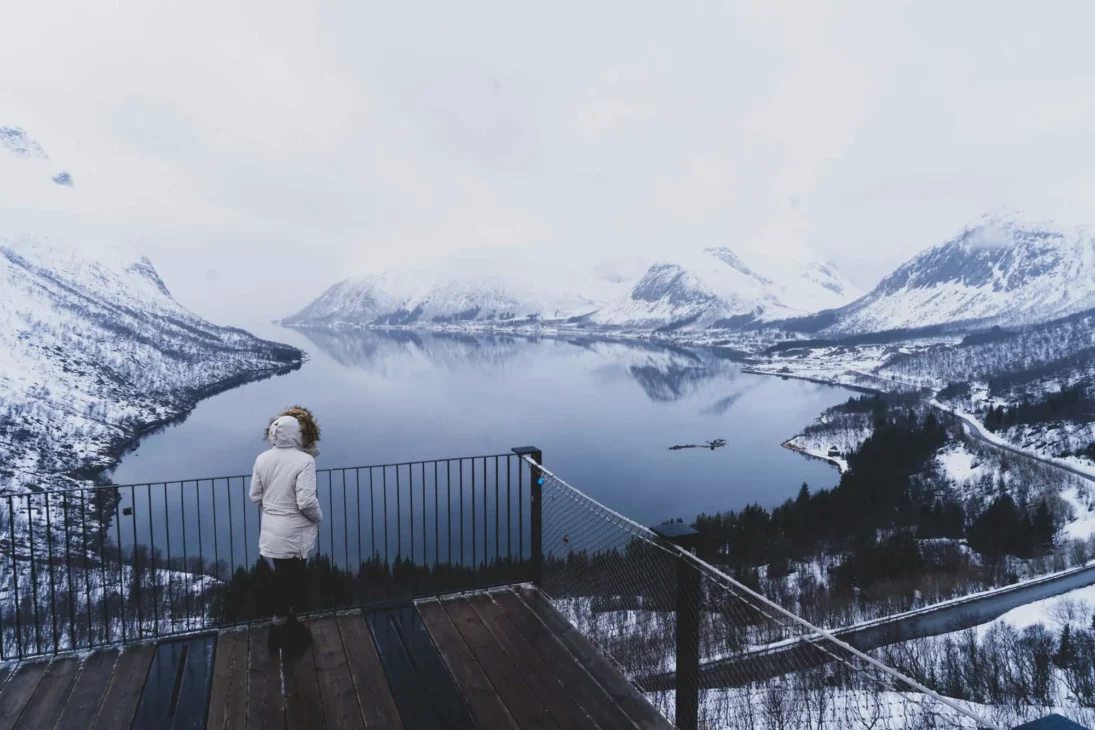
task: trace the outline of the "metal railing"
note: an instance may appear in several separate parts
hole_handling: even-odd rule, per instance
[[[249,500],[250,475],[216,478],[0,495],[0,661],[203,631],[266,617],[272,571],[257,553],[260,512]],[[398,602],[415,598],[535,579],[531,468],[520,455],[541,455],[530,447],[504,454],[318,470],[317,492],[325,516],[319,527],[318,553],[309,561],[307,610],[324,610]]]
[[[724,728],[760,730],[779,728],[996,728],[976,706],[944,697],[787,611],[698,557],[688,548],[695,531],[680,523],[649,530],[600,504],[528,458],[543,505],[540,586],[558,610],[607,655],[665,716],[683,730]]]

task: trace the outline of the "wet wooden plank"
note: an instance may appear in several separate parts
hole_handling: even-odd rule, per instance
[[[488,594],[479,594],[469,597],[470,603],[485,625],[495,638],[548,712],[560,727],[578,728],[584,730],[597,730],[597,724],[579,702],[573,687],[570,693],[566,692],[556,673],[547,664],[511,622],[505,613]]]
[[[460,634],[439,601],[427,601],[417,604],[418,613],[432,637],[479,725],[483,728],[516,729],[517,725]]]
[[[337,620],[333,617],[327,617],[309,622],[313,638],[313,656],[324,717],[328,730],[346,730],[363,728],[364,723]]]
[[[555,609],[538,589],[522,588],[518,592],[523,601],[566,648],[578,662],[641,730],[672,730],[672,726],[610,662],[564,617]]]
[[[47,729],[53,727],[71,691],[80,668],[80,660],[74,657],[54,660],[46,670],[24,712],[16,725],[16,730]]]
[[[189,649],[178,686],[170,708],[170,715],[172,719],[172,730],[203,730],[206,724],[216,640],[215,635],[193,639],[188,642]]]
[[[491,593],[496,606],[502,611],[521,636],[539,655],[563,685],[568,696],[581,706],[600,727],[607,728],[634,728],[635,724],[617,704],[582,666],[516,593],[512,591]]]
[[[247,726],[248,636],[248,631],[233,631],[224,633],[218,637],[216,646],[207,722],[208,730],[236,730]]]
[[[311,649],[299,656],[283,663],[283,673],[285,685],[285,703],[286,725],[289,730],[323,730],[325,725],[313,653]]]
[[[402,722],[373,640],[363,615],[359,613],[339,615],[337,621],[346,653],[349,668],[355,687],[366,728],[380,730],[404,730]]]
[[[394,625],[390,611],[369,612],[366,619],[372,635],[401,719],[408,730],[445,730],[433,710],[428,696],[416,669],[405,649]]]
[[[155,646],[145,645],[131,647],[122,652],[118,659],[94,725],[95,730],[112,730],[131,727],[152,660],[156,650]]]
[[[0,664],[0,691],[1,693],[7,680],[16,666],[16,662],[11,661]]]
[[[280,657],[270,655],[267,646],[267,629],[250,630],[248,638],[247,689],[247,730],[285,730],[285,719],[281,680]]]
[[[67,701],[53,730],[86,730],[94,724],[113,674],[119,654],[117,650],[109,650],[94,653],[86,659]]]
[[[48,662],[23,663],[17,667],[0,694],[0,730],[13,730],[39,684],[48,666]]]
[[[461,693],[430,635],[413,606],[405,606],[392,611],[393,622],[420,677],[436,716],[446,730],[479,730]]]
[[[518,726],[523,730],[558,727],[497,641],[483,623],[469,601],[462,598],[442,604],[451,619]]]

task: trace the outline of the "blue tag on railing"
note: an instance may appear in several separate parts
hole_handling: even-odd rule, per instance
[[[538,485],[543,485],[544,483],[544,478],[542,477],[541,476],[538,480]]]

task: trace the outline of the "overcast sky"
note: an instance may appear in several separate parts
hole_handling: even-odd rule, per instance
[[[0,125],[23,126],[73,178],[76,187],[1,188],[0,233],[48,232],[91,247],[108,240],[136,245],[150,256],[180,301],[217,322],[236,323],[286,316],[340,278],[477,247],[524,246],[547,258],[645,255],[717,244],[779,258],[811,249],[865,289],[911,254],[942,241],[988,210],[1017,207],[1032,216],[1095,221],[1095,43],[1095,5],[1088,2],[620,2],[256,2],[43,1],[8,3],[0,17]],[[13,155],[0,155],[0,167],[20,163]]]

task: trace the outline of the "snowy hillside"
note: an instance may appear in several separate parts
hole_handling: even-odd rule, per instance
[[[173,298],[149,261],[118,251],[96,251],[95,258],[61,242],[26,236],[0,239],[0,407],[0,489],[39,486],[63,486],[112,465],[120,451],[146,429],[185,414],[197,400],[210,392],[298,365],[303,355],[293,348],[260,340],[240,330],[214,326],[184,309]]]
[[[827,336],[922,327],[952,323],[1013,325],[1044,321],[1095,307],[1095,235],[1086,229],[1027,223],[1012,215],[983,219],[971,225],[952,240],[925,251],[898,268],[866,296],[832,314],[836,321],[823,331]]]
[[[755,322],[787,318],[840,306],[854,299],[860,293],[831,266],[807,260],[784,261],[778,267],[768,266],[764,271],[748,263],[728,248],[719,247],[688,254],[677,254],[670,260],[654,264],[625,298],[594,314],[590,321],[598,325],[635,329],[685,328],[698,329],[712,328],[733,329]]]
[[[16,164],[24,168],[18,174],[30,176],[37,176],[43,179],[50,179],[55,183],[69,187],[73,187],[73,179],[69,172],[56,169],[40,143],[31,137],[21,127],[0,126],[0,151],[5,151],[19,158]],[[0,157],[6,166],[10,165],[10,158],[0,152]]]

